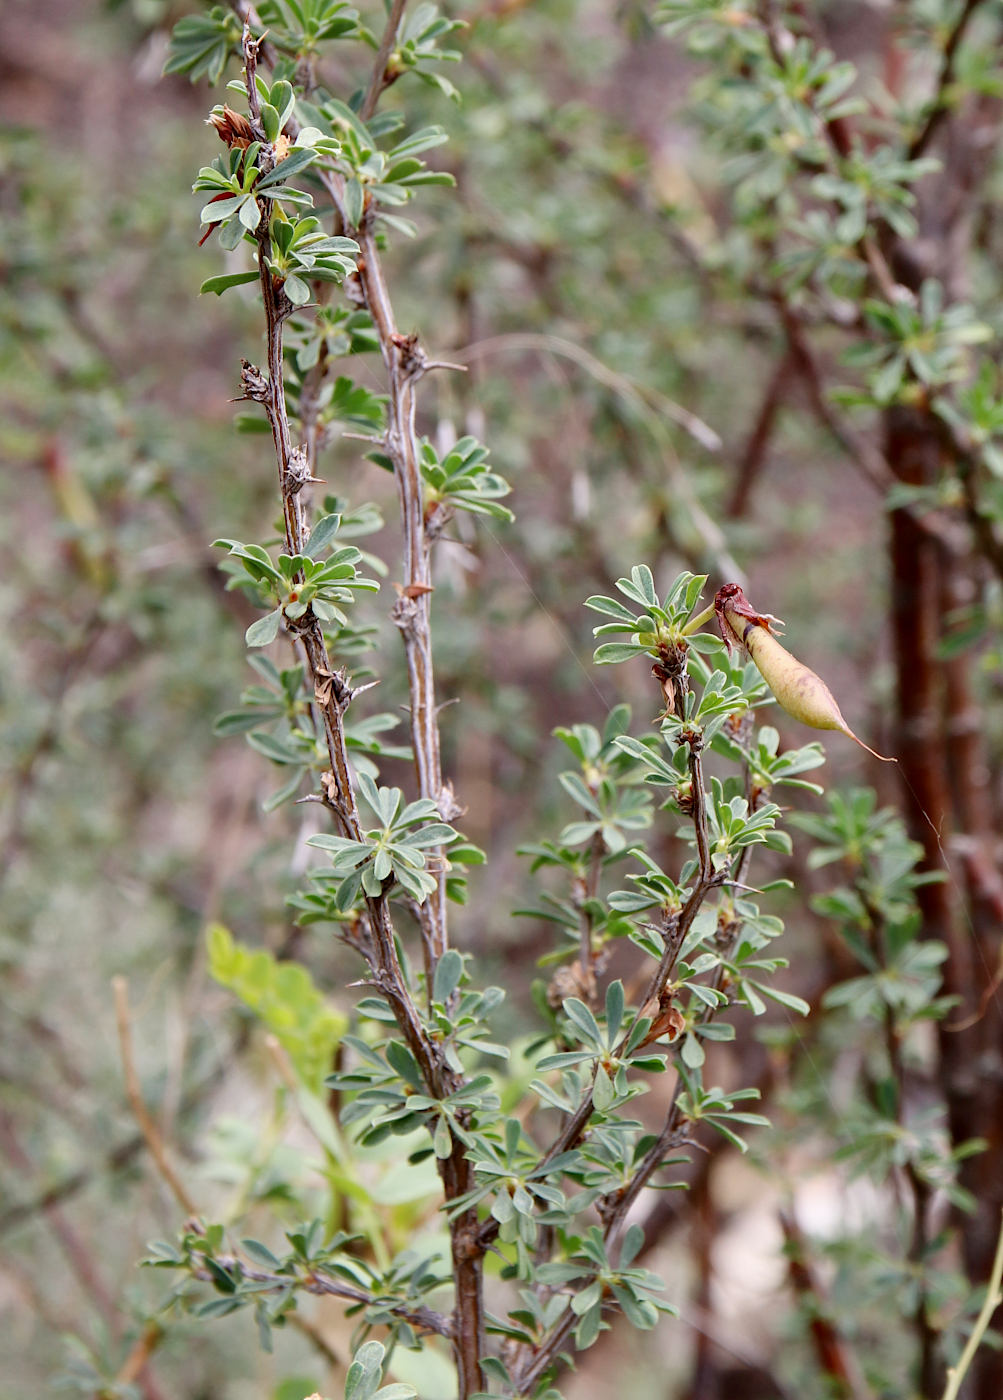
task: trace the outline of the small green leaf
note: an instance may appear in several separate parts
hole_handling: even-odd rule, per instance
[[[342,516],[336,513],[322,517],[312,528],[308,545],[306,551],[307,557],[314,559],[333,542],[341,525]]]
[[[220,295],[231,287],[259,281],[259,274],[257,270],[219,275],[205,280],[200,287],[200,294],[214,293]]]
[[[344,212],[347,227],[351,229],[358,228],[361,223],[364,209],[364,191],[360,182],[356,178],[351,178],[346,181],[344,189]]]
[[[605,643],[595,650],[593,660],[598,665],[615,664],[631,660],[644,653],[645,649],[640,643]]]
[[[261,211],[255,199],[248,197],[241,202],[238,214],[239,222],[251,233],[256,231],[261,221]]]
[[[444,1116],[440,1116],[436,1126],[433,1141],[436,1158],[442,1160],[449,1158],[452,1151],[452,1139],[447,1120]]]
[[[463,970],[463,959],[460,953],[454,949],[448,949],[441,957],[436,967],[434,979],[433,1000],[444,1004],[459,985]]]
[[[593,1103],[597,1111],[604,1113],[612,1106],[616,1099],[616,1093],[609,1076],[603,1065],[598,1065],[593,1086]]]
[[[245,632],[245,643],[250,647],[261,647],[266,646],[274,642],[278,635],[282,616],[281,608],[278,608],[251,624]]]
[[[605,1012],[607,1024],[607,1035],[611,1044],[615,1041],[622,1023],[625,1001],[624,987],[619,978],[608,986],[605,1001]]]
[[[271,191],[274,195],[276,186],[280,186],[293,175],[298,173],[316,160],[317,152],[308,147],[294,147],[283,161],[278,164],[267,174],[260,177],[255,187],[258,192]]]

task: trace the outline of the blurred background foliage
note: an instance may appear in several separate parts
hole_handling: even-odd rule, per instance
[[[218,249],[200,249],[192,176],[216,152],[205,89],[160,77],[170,28],[186,7],[156,1],[8,0],[0,20],[0,530],[5,627],[0,646],[0,751],[3,769],[0,1104],[0,1396],[43,1394],[60,1381],[83,1395],[300,1400],[348,1350],[348,1330],[332,1310],[266,1355],[249,1345],[246,1321],[155,1327],[162,1281],[135,1268],[150,1238],[175,1232],[178,1212],[150,1167],[123,1092],[109,978],[129,978],[141,1084],[193,1196],[219,1210],[296,1201],[303,1184],[302,1128],[234,970],[211,982],[204,929],[216,920],[274,959],[300,958],[328,998],[323,1015],[303,986],[295,994],[325,1047],[355,965],[327,934],[295,925],[288,907],[315,821],[308,807],[261,811],[282,775],[214,722],[256,678],[245,663],[243,607],[207,546],[218,535],[255,539],[272,521],[275,488],[264,438],[232,431],[240,355],[256,358],[260,324],[250,296],[197,300],[199,282],[224,266]],[[462,0],[461,104],[412,88],[411,113],[447,126],[458,191],[427,191],[417,212],[418,236],[387,254],[399,318],[438,355],[470,366],[422,386],[422,429],[435,442],[475,432],[512,483],[517,525],[458,526],[438,555],[437,658],[448,771],[468,811],[464,831],[492,854],[456,934],[510,990],[508,1036],[524,1034],[547,927],[512,912],[530,902],[527,863],[507,854],[567,821],[554,726],[603,720],[614,703],[643,696],[648,676],[594,671],[585,599],[644,557],[664,583],[683,567],[745,582],[757,604],[786,618],[795,649],[831,683],[852,726],[885,752],[903,746],[901,602],[904,557],[920,557],[927,537],[895,541],[885,480],[867,480],[875,451],[895,468],[894,370],[854,418],[832,420],[828,391],[866,374],[836,362],[851,335],[809,312],[810,362],[776,295],[778,172],[750,169],[721,133],[743,71],[733,57],[726,88],[709,39],[702,57],[634,2]],[[983,1019],[968,1050],[995,1086],[976,1128],[992,1145],[971,1192],[1000,1169],[1000,1018],[993,985],[999,922],[1000,708],[998,470],[989,458],[972,504],[958,463],[900,483],[892,507],[929,507],[965,527],[964,568],[941,572],[940,631],[921,660],[949,672],[964,693],[916,742],[949,758],[950,812],[937,809],[914,755],[912,787],[833,739],[826,787],[874,785],[837,808],[805,798],[808,831],[842,861],[839,880],[804,847],[776,866],[798,886],[786,905],[794,989],[829,1008],[796,1034],[783,1019],[750,1055],[779,1131],[758,1149],[762,1176],[719,1153],[695,1181],[687,1210],[664,1210],[658,1267],[678,1288],[686,1323],[595,1347],[568,1388],[571,1395],[716,1398],[828,1393],[812,1365],[819,1278],[868,1365],[865,1394],[898,1396],[908,1329],[874,1331],[875,1306],[908,1320],[916,1269],[890,1273],[873,1236],[877,1220],[895,1236],[896,1145],[868,1130],[867,1057],[882,1055],[884,1012],[845,992],[884,899],[891,928],[914,918],[952,950],[941,916],[984,938],[948,990]],[[914,244],[995,335],[1000,328],[999,113],[999,5],[860,3],[810,7],[828,45],[859,65],[871,134],[919,130],[959,13],[978,10],[951,77],[986,150],[965,188],[964,234],[937,225],[938,176],[926,176]],[[324,456],[329,490],[382,507],[392,555],[397,512],[390,479],[343,437]],[[910,1112],[944,1106],[945,1056],[927,1025],[897,1080]],[[940,1332],[963,1328],[983,1258],[974,1242],[938,1262]],[[401,1244],[429,1219],[387,1160],[371,1202]],[[894,1010],[911,1032],[940,988],[936,957],[899,971],[916,994]],[[951,745],[952,722],[978,734],[977,822],[965,824],[968,770]],[[940,907],[917,907],[911,869],[918,858],[946,873]],[[374,662],[381,708],[396,711],[402,691],[392,644]],[[981,419],[992,442],[997,341],[985,352]],[[929,154],[952,155],[953,117],[932,134]],[[833,1168],[829,1157],[852,1138],[859,1160]],[[444,1394],[441,1374],[417,1377],[426,1400]],[[408,783],[407,765],[389,759],[386,779]],[[379,603],[370,622],[391,633]]]

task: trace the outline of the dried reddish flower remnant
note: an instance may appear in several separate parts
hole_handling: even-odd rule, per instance
[[[227,105],[223,105],[222,112],[212,112],[206,122],[215,129],[223,142],[229,146],[245,149],[255,140],[253,130],[247,118],[236,112]]]

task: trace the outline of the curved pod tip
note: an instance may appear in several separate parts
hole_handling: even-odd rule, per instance
[[[783,647],[771,629],[772,625],[781,625],[776,617],[756,613],[738,584],[725,584],[715,597],[715,608],[721,633],[730,653],[736,645],[744,647],[783,710],[811,728],[840,731],[880,761],[895,762],[896,758],[881,755],[860,740],[847,724],[834,697],[824,681]]]

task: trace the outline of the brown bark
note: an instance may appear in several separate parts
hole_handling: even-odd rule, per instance
[[[742,518],[748,513],[755,487],[763,468],[787,387],[798,367],[797,357],[793,347],[789,347],[777,360],[764,389],[762,400],[747,441],[738,463],[731,496],[725,509],[726,515],[731,518]]]
[[[697,1271],[697,1281],[694,1301],[701,1315],[712,1315],[711,1289],[713,1274],[712,1251],[718,1224],[708,1173],[702,1173],[694,1181],[690,1193],[691,1219],[691,1249]],[[719,1372],[712,1340],[706,1330],[698,1330],[695,1335],[695,1353],[690,1384],[690,1400],[720,1400]]]
[[[970,1010],[995,965],[999,922],[999,874],[993,867],[988,844],[992,824],[984,743],[970,685],[970,663],[965,654],[945,661],[938,656],[947,611],[964,594],[963,562],[951,555],[904,511],[892,512],[890,540],[892,633],[895,655],[898,750],[904,787],[903,800],[911,835],[924,847],[924,867],[947,877],[917,890],[926,937],[943,941],[948,950],[942,991]],[[959,1215],[965,1271],[973,1282],[985,1280],[991,1267],[1003,1194],[1003,1177],[999,1165],[1003,1151],[1003,1023],[998,1002],[990,999],[983,1016],[958,1028],[940,1023],[941,1076],[952,1140],[956,1145],[980,1137],[988,1142],[988,1150],[962,1163],[961,1181],[977,1200],[974,1215]],[[936,419],[918,409],[894,408],[885,415],[886,456],[898,479],[910,484],[928,484],[938,478],[943,448]],[[984,1348],[977,1357],[964,1392],[972,1400],[998,1400],[1003,1391],[1003,1356]],[[964,871],[949,860],[950,848],[964,854]]]
[[[932,541],[921,547],[910,521],[897,511],[892,518],[893,625],[905,800],[912,835],[923,844],[926,868],[946,872],[947,880],[918,890],[927,936],[943,939],[949,949],[943,991],[959,998],[960,1018],[940,1024],[941,1077],[953,1144],[984,1138],[987,1150],[961,1163],[960,1182],[975,1198],[975,1212],[958,1217],[964,1268],[973,1285],[985,1281],[991,1269],[1003,1196],[1003,1004],[990,990],[999,956],[1003,879],[994,856],[994,821],[982,714],[972,687],[971,652],[943,658],[938,653],[953,610],[968,600],[979,565]],[[913,245],[890,239],[887,252],[898,277],[915,290],[926,275],[939,276],[953,299],[964,295],[969,274],[974,211],[999,136],[999,103],[982,98],[954,117],[943,97],[953,71],[958,44],[978,4],[965,3],[946,49],[935,102],[909,153],[915,157],[941,136],[946,156],[944,170],[921,203],[921,239]],[[947,444],[942,424],[924,409],[891,409],[886,416],[887,456],[896,478],[911,484],[933,484],[940,474]],[[1003,1393],[1003,1355],[985,1346],[978,1353],[962,1392],[966,1400],[998,1400]],[[960,460],[953,443],[949,465],[971,491],[972,463]],[[973,548],[991,562],[992,531],[973,529]],[[968,506],[969,524],[978,515]]]

